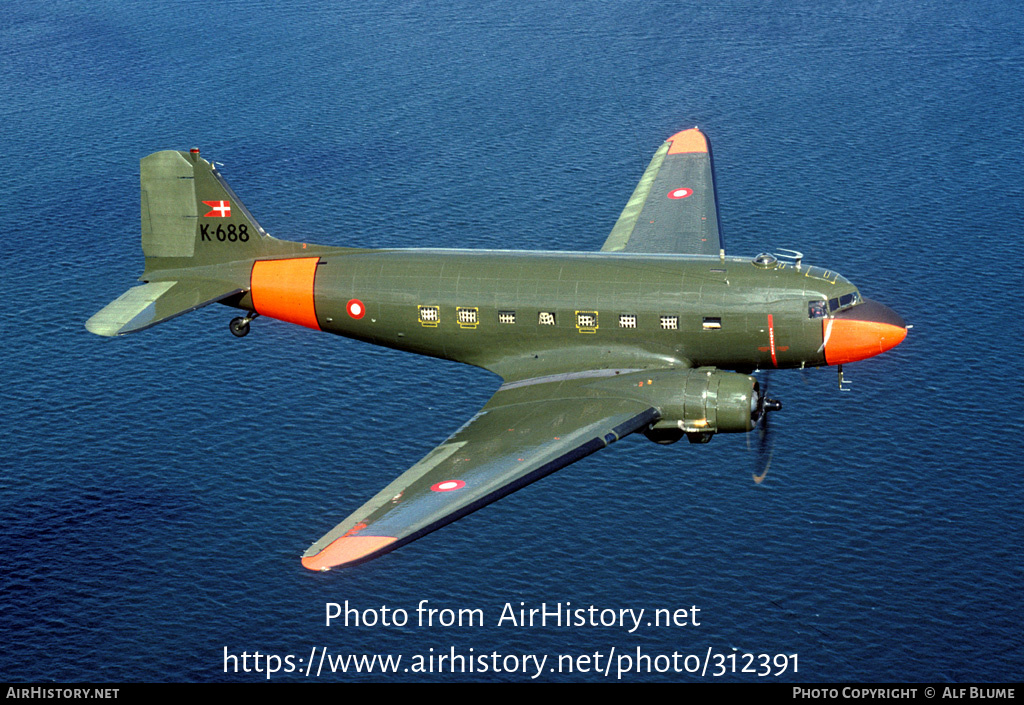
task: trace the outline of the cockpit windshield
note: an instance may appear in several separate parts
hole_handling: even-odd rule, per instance
[[[814,319],[823,318],[839,311],[847,309],[864,301],[858,291],[854,291],[834,298],[817,300],[810,301],[808,305],[808,314],[809,318]]]

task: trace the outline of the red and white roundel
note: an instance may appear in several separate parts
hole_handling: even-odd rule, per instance
[[[432,491],[439,492],[447,492],[457,490],[463,488],[466,483],[460,480],[449,480],[436,483],[431,487]]]
[[[693,190],[689,188],[683,188],[674,189],[667,194],[669,199],[681,199],[686,198],[693,194]]]
[[[361,319],[365,314],[365,305],[361,300],[353,298],[347,302],[346,308],[349,315],[355,319]]]

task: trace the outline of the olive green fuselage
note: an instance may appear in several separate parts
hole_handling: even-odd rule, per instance
[[[302,255],[318,258],[313,286],[316,320],[320,329],[375,344],[481,366],[510,379],[564,371],[619,366],[640,368],[713,365],[720,368],[742,370],[823,365],[821,321],[808,316],[808,301],[822,301],[854,289],[844,278],[824,270],[781,263],[763,269],[746,258],[666,255],[458,250],[357,250],[312,247]],[[244,309],[252,304],[248,297],[235,304]]]

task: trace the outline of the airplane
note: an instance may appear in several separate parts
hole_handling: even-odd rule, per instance
[[[882,353],[904,341],[908,326],[894,310],[864,297],[853,284],[834,270],[804,264],[800,253],[762,253],[752,257],[726,256],[720,231],[710,145],[696,127],[672,134],[658,149],[599,252],[444,249],[373,249],[316,245],[274,239],[260,225],[200,150],[155,152],[141,160],[141,235],[145,266],[140,282],[89,319],[85,328],[104,337],[136,332],[215,302],[246,312],[230,321],[230,332],[243,338],[258,315],[383,346],[478,366],[497,374],[503,382],[485,406],[454,433],[313,544],[303,554],[300,564],[314,572],[355,565],[392,551],[638,431],[657,443],[708,442],[715,433],[749,433],[782,405],[767,396],[753,371],[833,365],[841,366]]]

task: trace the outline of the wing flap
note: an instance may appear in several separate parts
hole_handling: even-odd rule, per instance
[[[718,255],[722,248],[718,219],[710,148],[706,136],[694,128],[677,133],[664,142],[656,153],[602,248],[606,252],[664,253]]]
[[[641,400],[597,395],[582,391],[583,382],[545,384],[525,395],[519,390],[499,391],[472,420],[315,543],[305,553],[301,562],[307,568],[318,571],[365,561],[410,542],[590,454],[658,419],[658,412]]]

